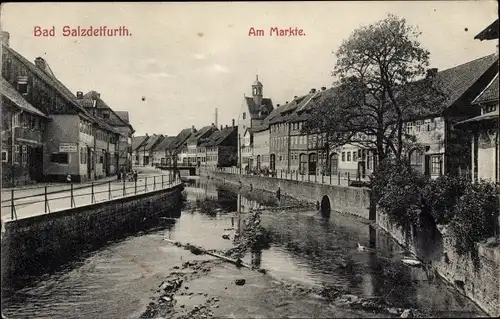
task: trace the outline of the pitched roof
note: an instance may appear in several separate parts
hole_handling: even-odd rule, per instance
[[[37,109],[24,99],[22,95],[4,78],[2,76],[1,89],[1,94],[4,96],[21,109],[26,112],[44,117],[48,117],[44,113]]]
[[[77,103],[83,107],[87,109],[94,108],[94,100],[95,102],[95,108],[103,109],[107,109],[111,111],[115,115],[117,120],[111,116],[108,123],[113,126],[124,126],[122,125],[128,126],[132,131],[133,129],[132,125],[129,122],[122,119],[112,108],[108,106],[104,100],[100,98],[100,94],[95,91],[89,91],[88,93],[84,94],[82,98],[77,98]],[[127,113],[127,119],[128,117],[128,112],[124,112]]]
[[[235,145],[237,143],[236,138],[237,126],[233,127],[223,128],[222,130],[216,131],[202,142],[200,146],[217,146],[222,144],[225,142],[232,136],[234,137],[234,141]]]
[[[175,139],[177,137],[173,136],[164,136],[163,140],[156,145],[153,149],[153,151],[165,151],[165,149],[169,148],[171,144]]]
[[[144,147],[145,150],[151,150],[155,148],[157,144],[163,140],[164,136],[160,134],[161,135],[152,134],[154,135],[150,136],[146,143]]]
[[[148,135],[144,136],[136,136],[132,137],[132,141],[131,145],[132,147],[132,151],[134,151],[138,149],[140,147],[146,142],[149,137]]]
[[[483,40],[487,40],[498,39],[499,37],[499,20],[497,19],[490,25],[473,38],[476,39]]]
[[[187,142],[188,144],[193,143],[199,144],[201,138],[206,138],[212,131],[216,131],[217,129],[216,127],[212,126],[206,126],[204,127],[203,127],[195,133],[188,138]]]
[[[46,83],[53,88],[81,113],[82,113],[96,123],[110,131],[117,132],[112,127],[101,121],[87,112],[83,107],[78,104],[76,100],[76,96],[63,84],[58,80],[50,70],[50,68],[43,70],[32,63],[23,56],[9,46],[2,42],[2,48],[14,56],[22,63],[32,72],[38,76]]]
[[[129,123],[129,112],[127,111],[114,111],[116,115],[126,122]]]
[[[496,101],[498,102],[499,98],[499,74],[497,73],[495,77],[481,93],[476,97],[472,103],[475,104],[491,102]]]
[[[192,129],[190,128],[186,128],[188,129],[184,129],[177,135],[169,146],[168,149],[172,150],[176,150],[184,145],[189,137],[190,137],[192,133]]]
[[[498,66],[498,57],[495,53],[487,56],[447,69],[437,73],[436,78],[439,81],[443,84],[443,88],[448,95],[443,107],[446,108],[458,101],[471,87],[474,84],[495,64]]]
[[[257,105],[254,100],[253,97],[246,97],[245,95],[245,101],[247,105],[250,115],[251,118],[254,119],[259,118],[263,118],[269,114],[270,114],[273,109],[273,104],[271,99],[269,98],[263,98],[260,106]]]

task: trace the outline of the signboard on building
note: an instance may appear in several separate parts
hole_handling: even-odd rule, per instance
[[[78,148],[78,147],[76,143],[60,143],[59,150],[59,152],[64,153],[70,153],[77,152]]]

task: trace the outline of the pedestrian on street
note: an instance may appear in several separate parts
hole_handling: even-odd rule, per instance
[[[66,181],[69,183],[71,183],[71,175],[69,174],[67,174]]]
[[[138,173],[137,170],[134,170],[133,175],[134,182],[137,182],[138,177]]]

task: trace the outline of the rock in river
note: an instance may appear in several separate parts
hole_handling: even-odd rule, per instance
[[[245,283],[246,282],[245,279],[236,279],[235,282],[235,284],[239,286],[243,286]]]

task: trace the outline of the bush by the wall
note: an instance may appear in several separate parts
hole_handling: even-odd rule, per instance
[[[471,183],[464,178],[464,177],[444,175],[434,180],[429,181],[423,191],[423,196],[436,223],[439,224],[444,225],[449,223],[455,214],[455,206],[459,198],[464,195]]]
[[[480,182],[475,184],[469,184],[466,188],[464,193],[457,201],[453,211],[453,216],[449,225],[455,238],[455,248],[458,254],[463,255],[469,255],[477,267],[479,262],[476,244],[490,237],[494,236],[498,225],[498,216],[500,208],[498,190],[493,183]]]

